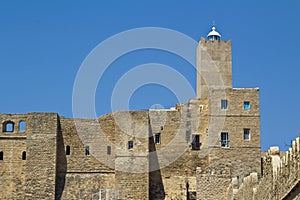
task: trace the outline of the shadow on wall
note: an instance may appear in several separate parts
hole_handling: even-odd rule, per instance
[[[64,142],[62,134],[61,126],[59,120],[58,121],[58,126],[57,145],[57,159],[56,163],[57,167],[56,178],[56,190],[55,199],[59,200],[60,199],[61,199],[65,184],[65,178],[67,169],[67,165],[66,154],[64,146]]]
[[[149,141],[149,153],[153,154],[152,155],[149,159],[149,169],[157,169],[159,170],[151,171],[149,174],[149,199],[164,200],[165,198],[165,192],[163,183],[157,155],[155,146],[154,139],[151,126],[151,124],[149,121],[149,134],[150,132]]]

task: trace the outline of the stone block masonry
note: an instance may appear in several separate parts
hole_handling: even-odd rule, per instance
[[[57,146],[58,124],[59,121],[57,113],[30,113],[27,119],[27,148],[26,173],[25,177],[26,181],[25,192],[25,199],[55,199],[56,173],[57,151]]]
[[[261,159],[260,140],[260,108],[258,88],[232,88],[232,41],[206,40],[202,37],[197,49],[197,95],[184,104],[177,104],[173,109],[129,111],[120,111],[106,114],[96,119],[78,119],[66,118],[53,113],[0,114],[0,199],[56,200],[63,199],[87,199],[112,198],[114,193],[121,199],[151,200],[212,199],[261,200],[300,199],[299,165],[299,137],[295,140],[286,155],[281,157],[278,148],[273,148]]]
[[[25,182],[26,168],[26,161],[23,156],[26,152],[27,142],[26,137],[27,131],[19,128],[20,122],[23,122],[27,120],[28,115],[2,114],[0,117],[0,129],[1,133],[0,136],[0,158],[1,156],[0,165],[0,199],[25,199],[25,188],[26,180]],[[11,129],[6,129],[6,126],[10,126]]]
[[[262,199],[267,200],[296,200],[300,199],[300,178],[299,174],[300,170],[299,155],[300,155],[299,146],[299,138],[296,138],[292,143],[291,147],[288,151],[283,154],[281,154],[278,147],[271,147],[268,151],[265,156],[262,156],[262,177],[260,178],[257,173],[252,173],[248,176],[239,180],[240,184],[234,184],[237,182],[237,178],[232,179],[231,187],[233,190],[233,194],[232,199],[239,200],[249,200],[247,199],[260,200]]]

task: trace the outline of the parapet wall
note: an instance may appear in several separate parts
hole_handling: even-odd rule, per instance
[[[231,186],[233,190],[233,199],[249,199],[258,200],[262,199],[267,200],[297,199],[300,199],[300,194],[299,167],[299,158],[300,154],[299,145],[299,138],[296,138],[292,143],[292,147],[286,152],[284,156],[280,157],[280,152],[278,147],[271,147],[267,152],[266,156],[262,157],[262,177],[259,181],[257,173],[253,173],[246,177],[239,181],[238,178],[233,178],[232,181]]]

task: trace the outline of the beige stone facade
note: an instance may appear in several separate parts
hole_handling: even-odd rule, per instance
[[[0,114],[0,199],[108,199],[182,199],[299,199],[299,138],[294,142],[292,148],[282,159],[274,149],[262,157],[260,147],[260,129],[259,88],[232,88],[232,66],[231,41],[207,41],[202,38],[197,49],[197,97],[184,104],[178,104],[173,109],[133,111],[121,111],[104,115],[97,119],[74,119],[62,117],[55,113]]]

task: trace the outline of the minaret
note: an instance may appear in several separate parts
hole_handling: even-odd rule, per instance
[[[211,32],[207,36],[207,40],[201,37],[197,50],[197,98],[205,97],[209,97],[211,90],[216,89],[221,89],[232,88],[232,48],[231,41],[225,41],[221,40],[221,35],[216,31],[216,27],[214,25]]]

